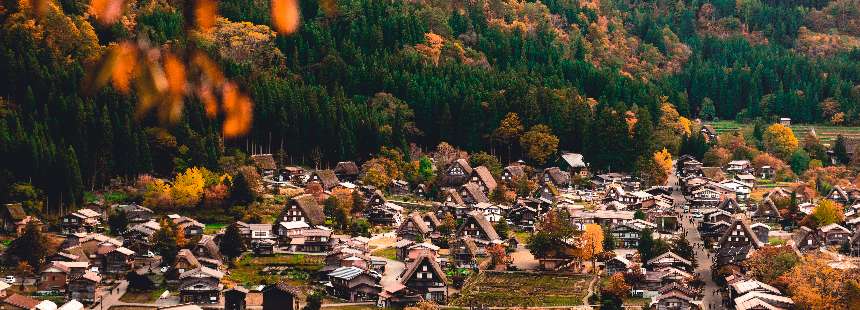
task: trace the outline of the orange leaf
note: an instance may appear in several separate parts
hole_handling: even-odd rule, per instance
[[[165,71],[168,84],[168,91],[171,96],[182,96],[184,92],[186,80],[185,66],[179,58],[172,54],[168,54],[165,58],[164,65],[164,71]]]
[[[124,42],[114,48],[112,52],[115,56],[115,61],[111,69],[111,75],[113,84],[116,89],[123,93],[128,93],[131,79],[134,74],[134,72],[137,62],[137,50],[133,44],[128,42]]]
[[[124,0],[92,0],[90,4],[90,12],[101,24],[111,24],[117,21],[122,16],[124,4]]]
[[[213,93],[212,87],[207,83],[201,85],[198,89],[198,96],[204,105],[205,111],[209,118],[213,118],[217,116],[218,108],[216,99]]]
[[[299,8],[296,0],[272,0],[271,5],[271,14],[273,26],[279,33],[286,35],[295,32],[299,25],[300,17]]]
[[[240,93],[237,87],[232,83],[227,83],[223,89],[223,109],[225,113],[225,117],[222,131],[225,137],[231,138],[240,136],[248,132],[251,126],[253,115],[253,105],[250,98]]]
[[[217,12],[217,4],[215,0],[197,0],[195,4],[195,18],[198,28],[205,32],[210,32],[215,20]]]
[[[196,65],[203,73],[208,79],[212,81],[215,86],[220,86],[224,81],[224,77],[222,73],[217,64],[213,61],[206,55],[200,52],[196,52],[192,57],[192,63]]]

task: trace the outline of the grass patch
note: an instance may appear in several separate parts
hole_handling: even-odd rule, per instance
[[[397,260],[396,253],[397,255],[397,249],[395,248],[385,248],[383,249],[378,249],[373,251],[372,254],[373,256],[377,256],[386,258],[392,260]]]
[[[525,244],[528,242],[528,238],[531,236],[531,232],[525,231],[516,231],[518,232],[514,232],[514,236],[517,241],[521,244]]]
[[[160,296],[160,295],[166,290],[162,288],[157,290],[136,292],[130,291],[126,292],[121,298],[120,296],[120,301],[124,302],[133,303],[154,303]]]
[[[205,224],[204,233],[205,234],[215,234],[219,232],[222,229],[227,226],[226,224],[222,223],[213,223],[209,224]]]
[[[455,306],[465,306],[473,304],[502,307],[545,306],[574,306],[582,304],[582,299],[587,293],[590,277],[585,275],[515,273],[504,273],[482,272],[472,279],[463,289],[459,298],[450,303]]]
[[[780,245],[785,245],[787,242],[787,240],[781,238],[775,237],[769,237],[768,239],[768,243],[771,245],[777,246]]]
[[[231,268],[231,273],[228,277],[228,279],[245,286],[257,285],[265,283],[275,283],[281,280],[287,280],[291,285],[300,286],[305,285],[311,274],[322,268],[324,264],[324,256],[294,255],[284,255],[266,256],[244,255],[238,262],[234,268]],[[271,267],[269,271],[263,270],[267,267]]]

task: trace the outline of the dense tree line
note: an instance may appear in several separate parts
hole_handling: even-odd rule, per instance
[[[693,119],[703,114],[710,118],[751,120],[787,116],[801,122],[831,122],[835,105],[843,124],[860,124],[860,51],[847,52],[828,58],[811,58],[792,50],[805,10],[823,8],[829,1],[658,1],[648,4],[635,1],[605,1],[598,7],[562,0],[507,6],[495,2],[471,4],[416,3],[385,0],[338,1],[335,9],[313,0],[301,0],[302,26],[294,35],[269,38],[264,29],[240,23],[270,24],[268,1],[223,0],[218,2],[224,18],[214,35],[185,37],[186,14],[164,2],[141,1],[131,8],[137,15],[132,27],[121,23],[108,27],[89,22],[78,1],[61,1],[42,20],[12,4],[0,14],[3,38],[0,42],[0,75],[7,82],[0,86],[0,155],[7,164],[0,167],[0,189],[16,182],[30,182],[45,191],[49,204],[81,202],[82,191],[101,186],[114,176],[133,177],[143,172],[165,177],[193,166],[219,170],[219,158],[237,148],[246,152],[270,151],[293,163],[330,165],[338,160],[367,160],[383,146],[398,148],[407,156],[410,142],[426,149],[445,141],[469,151],[485,150],[502,157],[502,162],[517,160],[523,154],[517,145],[498,140],[494,132],[508,112],[517,113],[526,129],[546,124],[558,139],[558,149],[585,153],[596,170],[631,170],[653,166],[652,154],[659,149],[701,155],[708,149],[699,138],[680,138],[689,134],[689,123],[672,132],[664,129],[682,117]],[[250,93],[254,101],[254,127],[245,139],[224,141],[219,135],[219,122],[208,119],[200,103],[189,99],[179,122],[167,126],[157,121],[158,116],[136,114],[136,99],[108,88],[89,91],[82,82],[92,64],[101,57],[103,46],[124,38],[144,38],[155,44],[183,45],[192,40],[219,60],[224,71]],[[737,29],[761,34],[768,43],[756,41]],[[623,61],[631,56],[642,61],[633,70]],[[711,20],[726,36],[702,26]],[[636,38],[642,45],[624,47],[627,38]],[[665,122],[667,103],[676,116]],[[687,46],[690,57],[680,57]]]

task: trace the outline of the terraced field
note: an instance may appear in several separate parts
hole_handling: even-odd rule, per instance
[[[590,278],[586,275],[533,274],[529,273],[508,273],[482,272],[468,282],[461,291],[461,296],[450,303],[455,306],[483,305],[493,307],[509,307],[572,306],[581,305],[583,297],[587,294]]]
[[[847,138],[860,138],[860,127],[847,127],[823,125],[796,124],[791,126],[795,136],[801,139],[814,127],[816,133],[823,143],[829,145],[834,141],[839,134],[841,134]],[[720,133],[735,131],[746,128],[751,128],[753,124],[745,124],[732,121],[720,121],[707,123],[712,125],[719,135]]]

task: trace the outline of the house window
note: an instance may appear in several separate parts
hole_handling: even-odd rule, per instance
[[[417,279],[423,279],[423,273],[418,273],[417,275]]]

